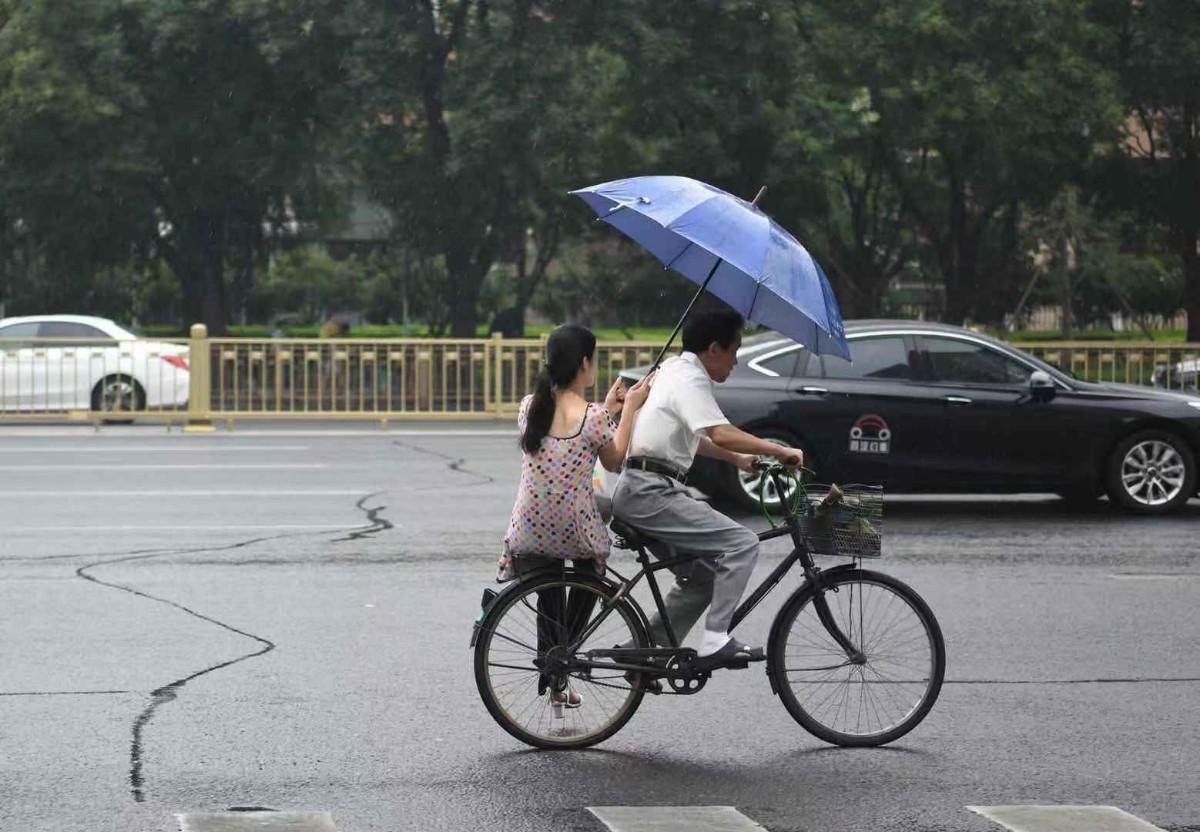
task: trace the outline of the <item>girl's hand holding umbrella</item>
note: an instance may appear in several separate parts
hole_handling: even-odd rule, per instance
[[[610,389],[606,397],[605,406],[611,417],[615,417],[627,405],[632,413],[640,409],[649,394],[655,373],[651,373],[641,379],[626,391],[622,378],[618,378]]]
[[[643,406],[650,392],[657,370],[645,376],[633,385],[629,390],[624,393],[624,403],[631,413],[635,413]]]

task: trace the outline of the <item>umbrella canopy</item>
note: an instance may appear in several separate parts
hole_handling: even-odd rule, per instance
[[[850,359],[841,314],[825,273],[796,239],[753,204],[710,185],[689,178],[673,176],[645,176],[614,181],[572,191],[586,202],[600,218],[640,244],[664,264],[710,291],[748,319],[781,332],[816,353],[831,353]]]

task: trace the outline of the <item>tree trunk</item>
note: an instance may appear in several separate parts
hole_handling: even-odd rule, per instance
[[[449,272],[449,309],[451,328],[451,338],[477,338],[478,310],[478,298],[483,279],[491,265],[490,261],[481,268],[479,263],[459,249],[447,253],[445,258]]]
[[[451,324],[451,338],[474,338],[477,334],[477,326],[478,322],[476,304],[478,293],[477,288],[465,284],[474,282],[467,278],[452,278],[452,282],[456,284],[451,290],[451,302],[450,306]]]
[[[1074,336],[1073,293],[1073,279],[1076,266],[1076,259],[1074,243],[1076,195],[1073,188],[1068,186],[1064,195],[1062,236],[1061,243],[1061,273],[1060,296],[1062,337],[1066,340],[1071,340]]]
[[[225,333],[228,321],[228,311],[224,271],[226,240],[224,217],[195,213],[181,229],[180,240],[170,261],[183,289],[184,325],[201,322],[207,326],[210,335],[221,335]]]
[[[1184,307],[1187,314],[1187,331],[1186,340],[1191,343],[1200,343],[1200,253],[1196,250],[1200,242],[1199,236],[1193,228],[1190,241],[1185,239],[1181,250],[1184,278]]]
[[[946,302],[944,318],[946,322],[961,326],[965,321],[970,309],[970,304],[964,270],[964,258],[968,233],[968,212],[964,188],[952,165],[948,165],[948,234],[939,249],[939,259],[944,281]]]

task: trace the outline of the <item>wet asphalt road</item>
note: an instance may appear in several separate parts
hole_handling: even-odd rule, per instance
[[[884,559],[876,566],[909,582],[928,600],[942,624],[948,648],[947,685],[928,720],[892,748],[834,750],[803,732],[772,695],[761,669],[720,673],[699,696],[648,698],[627,728],[595,751],[546,754],[525,750],[492,723],[474,691],[467,640],[481,589],[490,581],[520,464],[512,436],[262,434],[184,436],[159,429],[111,428],[101,431],[0,429],[0,831],[156,832],[177,829],[174,813],[247,807],[329,811],[342,832],[406,830],[600,830],[584,806],[629,804],[732,805],[770,830],[997,830],[965,805],[1019,803],[1114,804],[1173,831],[1200,828],[1200,501],[1177,517],[1147,521],[1116,515],[1105,504],[1080,515],[1051,497],[889,500]],[[738,631],[746,640],[763,642],[773,613],[797,581],[791,576]],[[759,570],[766,571],[786,553],[780,540],[767,545]],[[507,425],[455,425],[450,430],[507,431]]]

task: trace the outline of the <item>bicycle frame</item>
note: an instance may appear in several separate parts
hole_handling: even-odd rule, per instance
[[[850,662],[862,662],[863,654],[841,630],[829,609],[824,597],[821,571],[815,564],[801,533],[798,517],[785,500],[785,524],[758,534],[760,542],[791,534],[794,545],[793,550],[736,609],[731,622],[730,631],[736,628],[783,579],[798,561],[802,566],[806,581],[817,589],[813,604],[820,621],[846,654]],[[615,658],[656,658],[673,656],[683,651],[665,608],[661,592],[654,573],[684,563],[696,560],[698,556],[684,556],[653,562],[643,545],[636,548],[641,570],[629,580],[608,567],[620,580],[620,587],[616,594],[604,604],[600,613],[569,646],[569,653],[574,654],[643,578],[647,578],[656,607],[661,617],[671,646],[667,648],[616,648],[589,651],[590,655]],[[624,664],[611,662],[601,663],[579,660],[579,665],[630,670],[646,670],[646,665]],[[774,471],[771,476],[779,494],[787,494]]]

